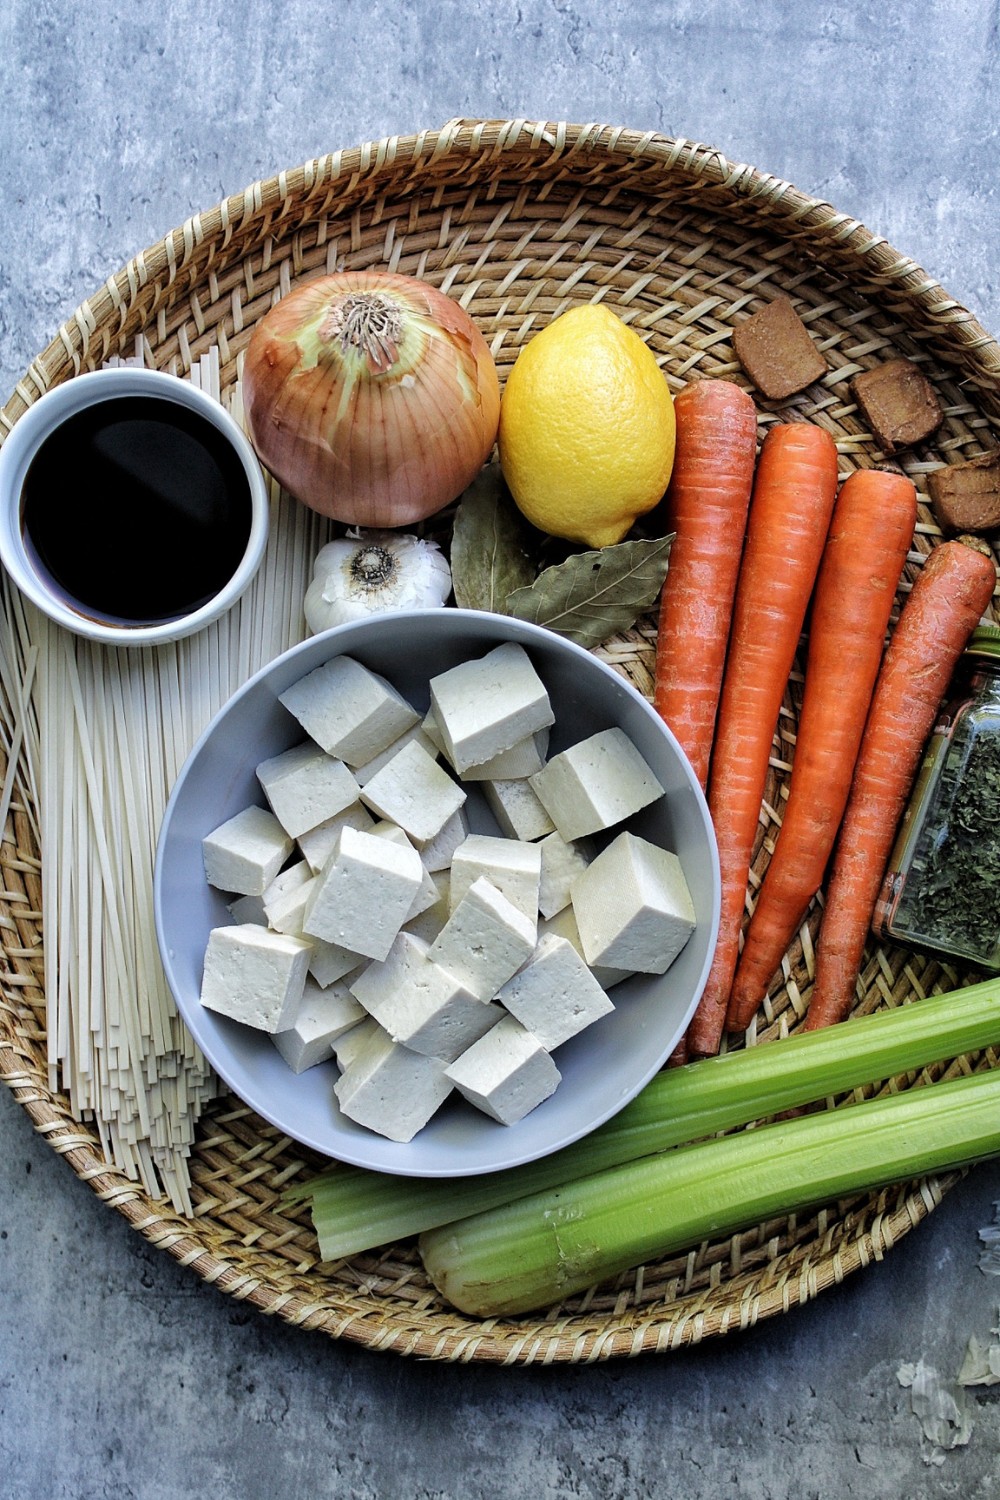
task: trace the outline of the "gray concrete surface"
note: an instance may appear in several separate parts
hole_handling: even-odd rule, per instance
[[[637,1500],[649,1496],[899,1500],[911,1496],[983,1498],[1000,1492],[1000,1409],[990,1389],[970,1396],[971,1440],[934,1463],[897,1370],[920,1361],[953,1378],[971,1334],[988,1341],[997,1322],[1000,1282],[978,1270],[979,1234],[1000,1198],[1000,1166],[979,1168],[882,1262],[787,1317],[687,1353],[589,1368],[510,1371],[420,1364],[295,1331],[219,1295],[137,1237],[57,1160],[4,1089],[0,1091],[0,1495],[9,1500],[266,1500],[326,1495],[365,1500],[460,1500],[473,1496],[568,1500]],[[916,259],[995,332],[1000,331],[998,271],[998,12],[996,0],[885,0],[881,3],[576,0],[329,0],[172,0],[170,6],[141,0],[7,0],[0,12],[0,381],[4,394],[70,311],[137,250],[247,183],[336,147],[467,116],[539,116],[649,128],[707,143],[828,199]]]

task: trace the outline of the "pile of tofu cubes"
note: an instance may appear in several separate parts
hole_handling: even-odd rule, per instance
[[[455,1090],[494,1121],[512,1125],[554,1092],[561,1078],[552,1052],[614,1008],[606,992],[630,973],[664,973],[693,932],[696,914],[677,855],[616,826],[664,794],[661,784],[627,736],[613,726],[548,757],[553,714],[547,691],[524,647],[510,641],[429,680],[430,709],[422,714],[385,678],[350,656],[336,656],[295,682],[279,699],[304,732],[303,740],[256,766],[265,805],[248,805],[202,841],[206,879],[228,895],[232,923],[211,930],[200,999],[206,1007],[266,1033],[295,1072],[335,1060],[333,1091],[344,1116],[396,1142],[410,1141]],[[470,796],[490,810],[498,835],[470,832]]]

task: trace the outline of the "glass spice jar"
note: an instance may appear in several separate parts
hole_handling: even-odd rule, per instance
[[[883,939],[959,958],[988,971],[1000,972],[1000,627],[981,624],[973,633],[955,675],[952,694],[935,724],[887,869],[873,919],[873,931]]]

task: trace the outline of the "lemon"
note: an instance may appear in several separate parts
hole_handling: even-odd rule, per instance
[[[664,376],[644,341],[607,307],[599,304],[580,306],[559,316],[524,345],[508,377],[500,408],[499,454],[503,475],[517,505],[531,523],[551,535],[597,548],[622,541],[638,517],[652,509],[664,495],[673,465],[675,434],[673,402]]]

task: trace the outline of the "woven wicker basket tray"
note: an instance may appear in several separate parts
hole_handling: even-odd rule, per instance
[[[432,280],[469,307],[491,345],[503,379],[525,339],[571,304],[603,299],[634,325],[658,356],[673,389],[704,375],[745,381],[732,353],[731,330],[764,299],[788,293],[826,356],[830,372],[819,385],[780,407],[757,398],[762,427],[795,416],[825,425],[836,439],[843,474],[881,459],[850,397],[847,382],[859,370],[900,354],[921,364],[947,414],[933,442],[900,457],[921,493],[920,518],[904,588],[938,538],[923,480],[929,469],[996,447],[1000,425],[1000,347],[916,265],[860,225],[784,183],[689,142],[619,129],[519,121],[465,122],[336,153],[261,183],[190,221],[135,258],[74,314],[26,373],[0,417],[0,436],[46,388],[142,346],[146,363],[183,374],[210,348],[218,348],[224,388],[237,380],[238,361],[258,317],[299,278],[339,267],[385,266]],[[141,1234],[220,1289],[293,1323],[374,1348],[431,1358],[516,1364],[590,1361],[680,1347],[785,1312],[880,1256],[937,1205],[953,1177],[907,1184],[796,1219],[776,1221],[631,1274],[537,1317],[479,1324],[446,1308],[428,1283],[411,1243],[334,1265],[320,1263],[307,1213],[281,1211],[280,1191],[320,1165],[230,1096],[215,1102],[202,1119],[191,1163],[194,1218],[176,1213],[105,1163],[95,1129],[72,1118],[67,1099],[50,1086],[46,1065],[39,871],[26,788],[18,785],[4,833],[0,898],[0,1073],[54,1150]],[[871,945],[859,989],[858,1012],[889,1006],[972,977],[922,958]],[[796,1026],[810,983],[815,912],[785,960],[785,982],[757,1026],[757,1041]],[[642,691],[650,693],[656,623],[647,619],[600,651]],[[766,807],[779,807],[794,740],[797,704],[794,674],[776,740]],[[934,1074],[996,1064],[989,1056],[958,1059]],[[766,867],[770,829],[764,822],[753,874]]]

